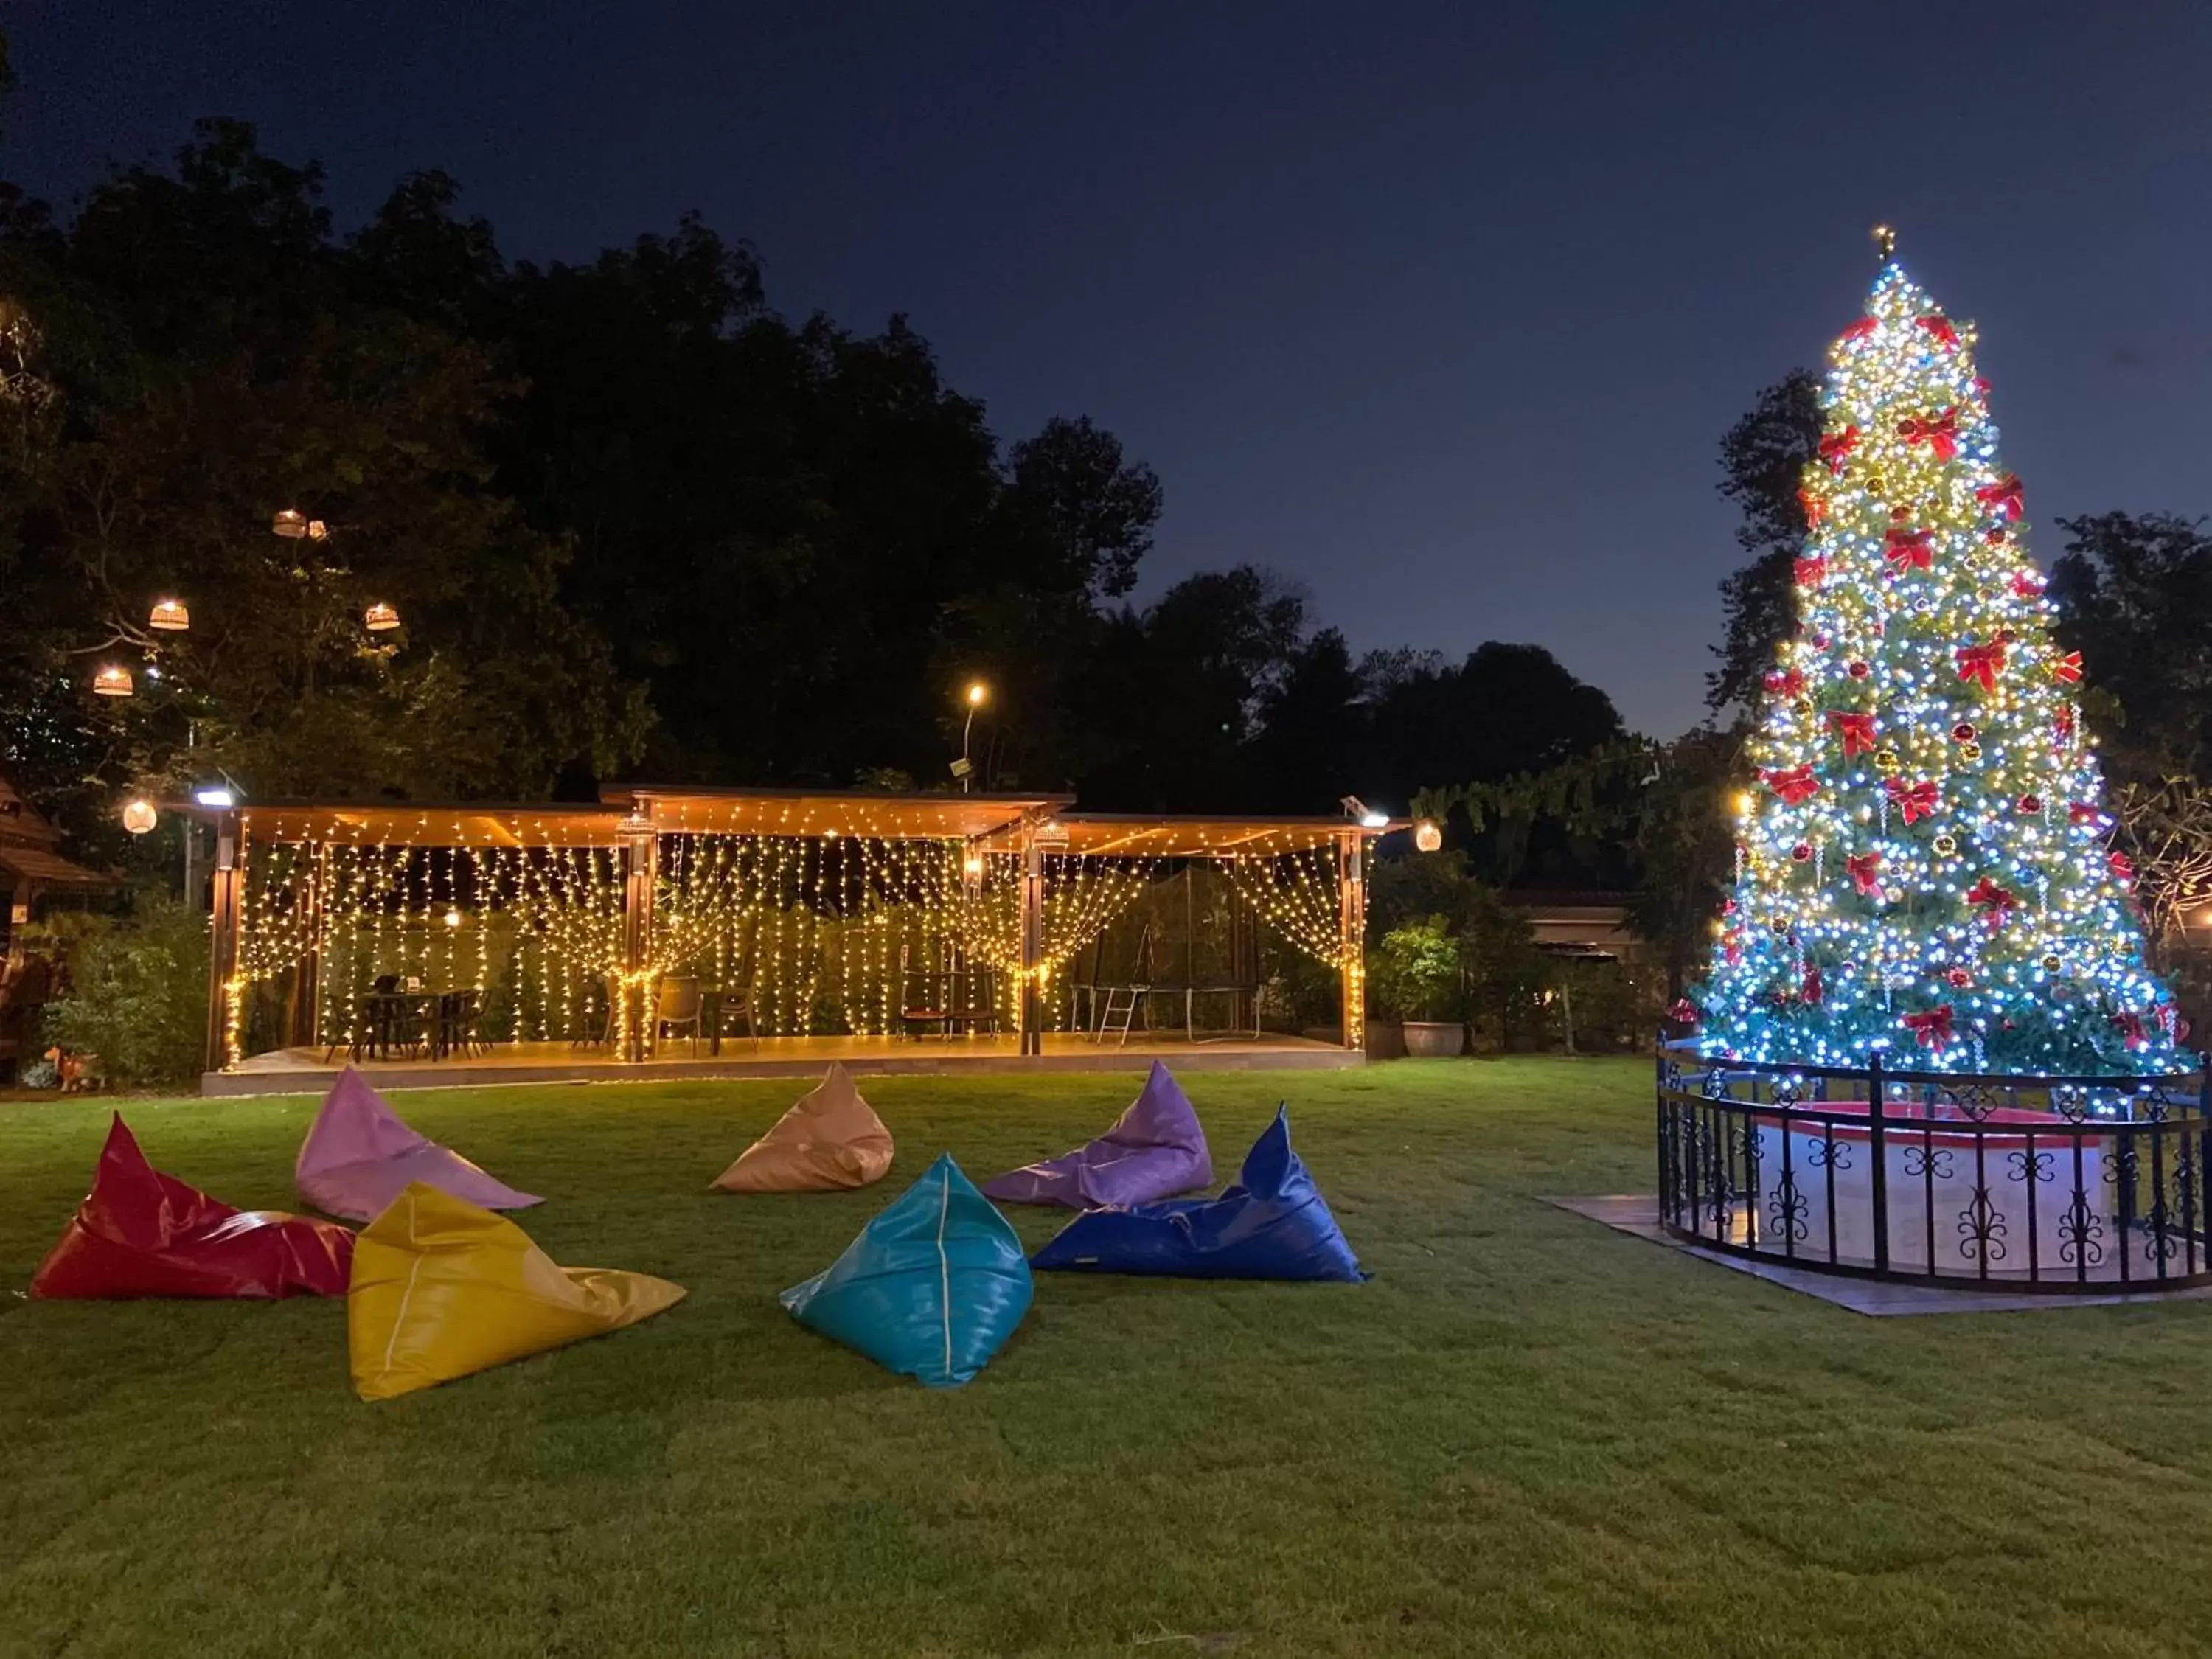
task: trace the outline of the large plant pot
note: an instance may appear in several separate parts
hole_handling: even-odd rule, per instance
[[[1465,1025],[1461,1023],[1406,1021],[1401,1026],[1406,1053],[1411,1057],[1426,1058],[1455,1057],[1462,1053],[1465,1039]]]

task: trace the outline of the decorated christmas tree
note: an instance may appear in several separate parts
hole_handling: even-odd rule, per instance
[[[1826,428],[1800,491],[1809,530],[1796,572],[1796,626],[1768,676],[1751,749],[1757,784],[1737,799],[1736,872],[1700,1004],[1706,1051],[1746,1059],[1861,1066],[1876,1051],[1900,1068],[2039,1073],[2124,1073],[2180,1069],[2179,1022],[2171,994],[2147,967],[2126,856],[2112,849],[2099,763],[2076,703],[2082,664],[2052,637],[2053,609],[2023,544],[2022,482],[2001,463],[1972,324],[1953,320],[1905,274],[1881,232],[1885,260],[1860,318],[1834,343],[1822,398]]]

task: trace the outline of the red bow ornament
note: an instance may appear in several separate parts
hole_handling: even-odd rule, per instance
[[[2008,472],[1993,483],[1978,488],[1974,491],[1975,499],[1999,517],[2009,520],[2017,520],[2022,516],[2022,483],[2016,474]]]
[[[2006,647],[2001,640],[1985,644],[1965,647],[1957,649],[1958,674],[1960,680],[1977,682],[1984,691],[1994,691],[1996,674],[2004,667]]]
[[[1912,530],[1893,526],[1886,532],[1884,553],[1890,563],[1893,574],[1902,575],[1908,568],[1927,570],[1932,569],[1932,532],[1925,529]]]
[[[2044,592],[2042,580],[2033,571],[2023,570],[2014,574],[2011,581],[2011,591],[2015,597],[2024,600],[2033,600],[2040,597]]]
[[[1942,805],[1937,784],[1931,780],[1908,785],[1900,779],[1892,778],[1887,781],[1886,787],[1889,800],[1900,811],[1905,823],[1909,826],[1923,817],[1933,817]]]
[[[1838,346],[1863,340],[1869,337],[1879,325],[1879,319],[1869,314],[1857,319],[1843,331],[1838,342]]]
[[[2094,824],[2101,826],[2105,820],[2104,810],[2094,803],[2075,802],[2069,806],[2069,822],[2072,825]]]
[[[1763,775],[1766,783],[1783,801],[1792,805],[1800,804],[1818,792],[1819,785],[1810,766],[1801,766],[1790,769],[1771,770]]]
[[[2111,1023],[2114,1030],[2121,1035],[2129,1047],[2135,1047],[2145,1042],[2147,1036],[2146,1027],[2141,1015],[2131,1012],[2123,1012],[2112,1016]]]
[[[2062,704],[2053,717],[2054,735],[2060,744],[2069,744],[2075,735],[2076,724],[2075,710],[2070,704]]]
[[[1801,1000],[1809,1006],[1820,1006],[1824,1000],[1825,988],[1823,981],[1817,966],[1808,966],[1805,971],[1800,990]]]
[[[1984,911],[1986,919],[1992,933],[2001,927],[2017,902],[2014,894],[1984,876],[1965,896],[1970,906]]]
[[[1800,587],[1812,589],[1821,586],[1827,573],[1828,562],[1824,555],[1796,558],[1794,562],[1794,574],[1796,583]]]
[[[1934,341],[1949,349],[1955,349],[1959,343],[1959,338],[1955,327],[1948,318],[1938,314],[1928,314],[1915,319],[1917,325],[1929,334]]]
[[[1681,997],[1671,1005],[1668,1011],[1668,1018],[1679,1025],[1695,1026],[1698,1020],[1698,1012],[1695,1005],[1686,997]]]
[[[1846,870],[1859,895],[1880,901],[1884,896],[1877,878],[1882,858],[1877,851],[1848,856],[1845,860]]]
[[[1786,671],[1771,670],[1765,676],[1763,683],[1769,692],[1783,697],[1793,699],[1802,695],[1806,683],[1801,671],[1793,668]]]
[[[2076,651],[2055,657],[2050,664],[2051,672],[2054,679],[2059,683],[2069,684],[2078,683],[2082,676],[2083,665],[2081,653]]]
[[[1940,1049],[1952,1039],[1954,1012],[1951,1005],[1939,1005],[1924,1012],[1905,1014],[1901,1022],[1905,1028],[1914,1033],[1921,1048]]]
[[[1841,432],[1825,435],[1820,440],[1818,449],[1820,459],[1827,465],[1832,474],[1840,474],[1851,451],[1856,447],[1860,430],[1854,425],[1847,425]]]
[[[1838,712],[1831,714],[1831,720],[1841,738],[1844,758],[1847,760],[1860,753],[1872,750],[1875,744],[1875,716],[1870,713]]]
[[[2109,854],[2106,861],[2108,868],[2114,877],[2124,882],[2131,881],[2135,873],[2135,867],[2130,856],[2125,852],[2115,850]]]
[[[1946,462],[1954,459],[1957,453],[1957,408],[1952,405],[1938,415],[1924,417],[1910,417],[1899,423],[1899,434],[1910,447],[1927,442],[1936,461]]]
[[[1808,530],[1816,529],[1826,516],[1826,506],[1825,500],[1806,487],[1801,486],[1797,493]]]

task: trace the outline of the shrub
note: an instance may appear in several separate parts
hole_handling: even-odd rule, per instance
[[[1396,927],[1385,934],[1370,962],[1370,985],[1374,1000],[1388,1018],[1423,1022],[1440,1017],[1449,1018],[1461,998],[1461,947],[1449,934],[1447,918],[1439,915]]]
[[[74,916],[58,922],[53,932],[66,970],[67,990],[46,1007],[47,1040],[74,1052],[96,1054],[106,1080],[119,1086],[139,1087],[179,1083],[196,1076],[203,1066],[210,926],[204,915],[172,898],[142,894],[130,916]]]

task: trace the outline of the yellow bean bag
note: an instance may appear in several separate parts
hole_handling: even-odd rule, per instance
[[[895,1155],[891,1134],[861,1097],[845,1067],[833,1061],[822,1084],[799,1101],[711,1184],[714,1189],[737,1193],[800,1192],[858,1188],[883,1178]]]
[[[421,1182],[411,1183],[357,1237],[347,1303],[350,1362],[356,1390],[365,1401],[391,1398],[638,1322],[670,1307],[686,1294],[683,1287],[659,1279],[622,1270],[557,1267],[513,1221]]]

